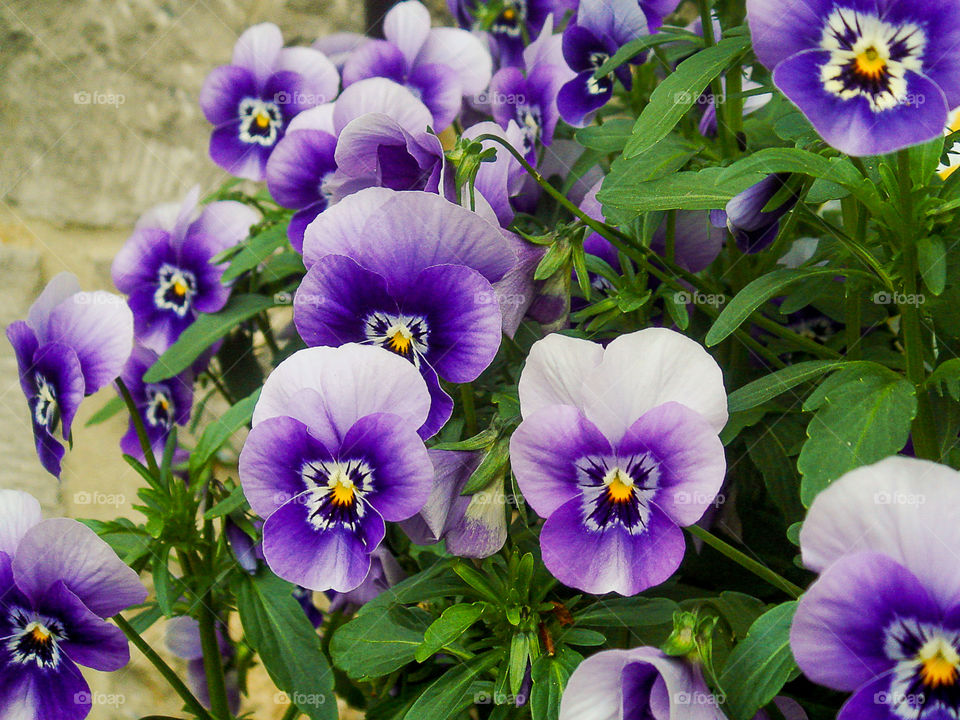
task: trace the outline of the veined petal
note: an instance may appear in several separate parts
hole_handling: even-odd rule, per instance
[[[0,551],[11,557],[15,555],[18,544],[25,533],[42,520],[41,506],[33,496],[26,492],[6,489],[0,489]]]
[[[603,347],[597,343],[554,333],[535,343],[529,353],[518,384],[522,415],[526,418],[544,408],[555,405],[568,405],[578,408],[583,408],[584,382],[594,369],[599,366],[604,356]]]
[[[385,16],[383,26],[384,36],[401,51],[408,67],[412,67],[415,59],[430,32],[431,22],[430,13],[424,5],[416,0],[405,0],[394,5]]]

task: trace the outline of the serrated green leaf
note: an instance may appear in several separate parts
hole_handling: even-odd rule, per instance
[[[415,659],[419,662],[423,662],[434,654],[455,641],[472,625],[479,619],[483,611],[483,605],[478,603],[468,604],[461,603],[452,606],[443,611],[440,617],[431,623],[424,633],[423,642],[415,653]]]
[[[238,253],[234,255],[221,280],[222,284],[228,284],[244,273],[256,267],[265,260],[278,248],[287,243],[287,236],[286,223],[272,226],[250,238],[244,243]]]
[[[189,459],[189,471],[192,477],[197,475],[213,456],[235,432],[246,426],[250,421],[261,391],[259,388],[250,395],[234,404],[221,416],[208,424]]]
[[[414,661],[418,650],[424,642],[425,632],[432,622],[429,614],[415,607],[394,606],[384,612],[362,614],[337,629],[329,647],[335,665],[353,679],[382,677]]]

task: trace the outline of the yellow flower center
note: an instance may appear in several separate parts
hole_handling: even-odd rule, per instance
[[[920,651],[917,659],[921,662],[920,677],[925,686],[929,688],[935,688],[956,684],[958,677],[958,667],[960,667],[960,656],[952,646],[941,638],[934,638],[927,642]]]
[[[506,8],[503,12],[503,18],[507,21],[513,21],[516,16],[516,11],[512,8]]]
[[[31,639],[35,642],[42,645],[49,643],[52,637],[52,633],[45,627],[37,622],[31,630]]]
[[[631,477],[618,468],[615,468],[607,473],[604,480],[610,500],[616,503],[621,503],[629,501],[633,497],[634,491],[634,483]]]
[[[887,59],[882,56],[876,48],[871,46],[856,56],[856,68],[860,75],[872,78],[879,78],[887,67]]]
[[[389,330],[387,343],[389,349],[399,354],[408,354],[410,350],[413,338],[412,332],[405,325],[396,325]]]
[[[173,291],[177,296],[182,297],[186,295],[188,288],[185,282],[181,280],[176,280],[173,285]]]
[[[354,502],[355,492],[355,486],[353,482],[339,467],[336,472],[329,478],[328,485],[332,494],[332,502],[337,505],[350,505]]]

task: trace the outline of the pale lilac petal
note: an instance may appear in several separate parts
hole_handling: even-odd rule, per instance
[[[232,61],[232,65],[243,67],[251,71],[256,79],[258,86],[262,87],[268,79],[276,70],[276,66],[283,44],[282,34],[279,28],[271,23],[261,23],[247,29],[240,37],[234,47]]]
[[[333,115],[335,134],[339,133],[350,121],[367,113],[381,113],[389,115],[402,127],[414,134],[423,133],[432,123],[432,115],[423,103],[415,97],[410,90],[386,78],[375,77],[357,81],[344,89],[334,106]]]
[[[535,343],[531,349],[519,381],[518,387],[522,415],[528,417],[544,408],[556,405],[569,405],[579,408],[583,407],[583,394],[585,381],[604,358],[604,348],[597,343],[554,333]]]
[[[326,55],[337,68],[341,69],[351,53],[371,39],[362,34],[353,32],[337,32],[319,38],[313,43],[313,47]]]
[[[165,625],[165,643],[168,650],[177,657],[186,660],[202,659],[203,653],[198,620],[188,616],[180,616],[168,620]]]
[[[303,78],[298,91],[309,96],[301,100],[297,105],[317,106],[334,101],[339,90],[340,76],[334,64],[321,52],[313,48],[301,47],[290,47],[280,51],[277,65],[273,72],[292,71],[297,73]]]
[[[31,495],[23,491],[0,489],[0,551],[13,557],[21,539],[28,530],[42,521],[41,507],[38,501]]]
[[[61,272],[52,278],[30,308],[26,322],[42,341],[48,337],[47,327],[49,318],[55,307],[81,291],[77,277],[70,272]]]
[[[428,9],[421,3],[416,0],[405,0],[393,6],[384,18],[383,29],[384,36],[402,52],[408,67],[412,67],[415,59],[430,32],[431,26],[431,17]]]
[[[430,32],[416,59],[416,65],[431,64],[449,65],[458,75],[464,96],[475,96],[481,94],[489,85],[492,74],[492,60],[488,48],[476,37],[468,31],[455,28],[434,28]]]
[[[333,115],[335,103],[331,102],[304,111],[297,114],[291,121],[287,127],[286,133],[289,134],[296,130],[319,130],[332,135],[335,134]]]
[[[206,205],[197,220],[192,223],[187,231],[187,235],[201,235],[208,238],[208,244],[215,254],[237,245],[248,236],[250,228],[260,221],[260,214],[250,206],[236,201],[219,201]]]

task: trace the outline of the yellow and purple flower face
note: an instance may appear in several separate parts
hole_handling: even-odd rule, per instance
[[[960,4],[906,0],[747,0],[748,18],[758,59],[773,71],[774,84],[804,113],[827,143],[847,154],[855,156],[886,154],[940,136],[948,120],[948,109],[960,105],[960,68],[955,51],[960,39]]]

